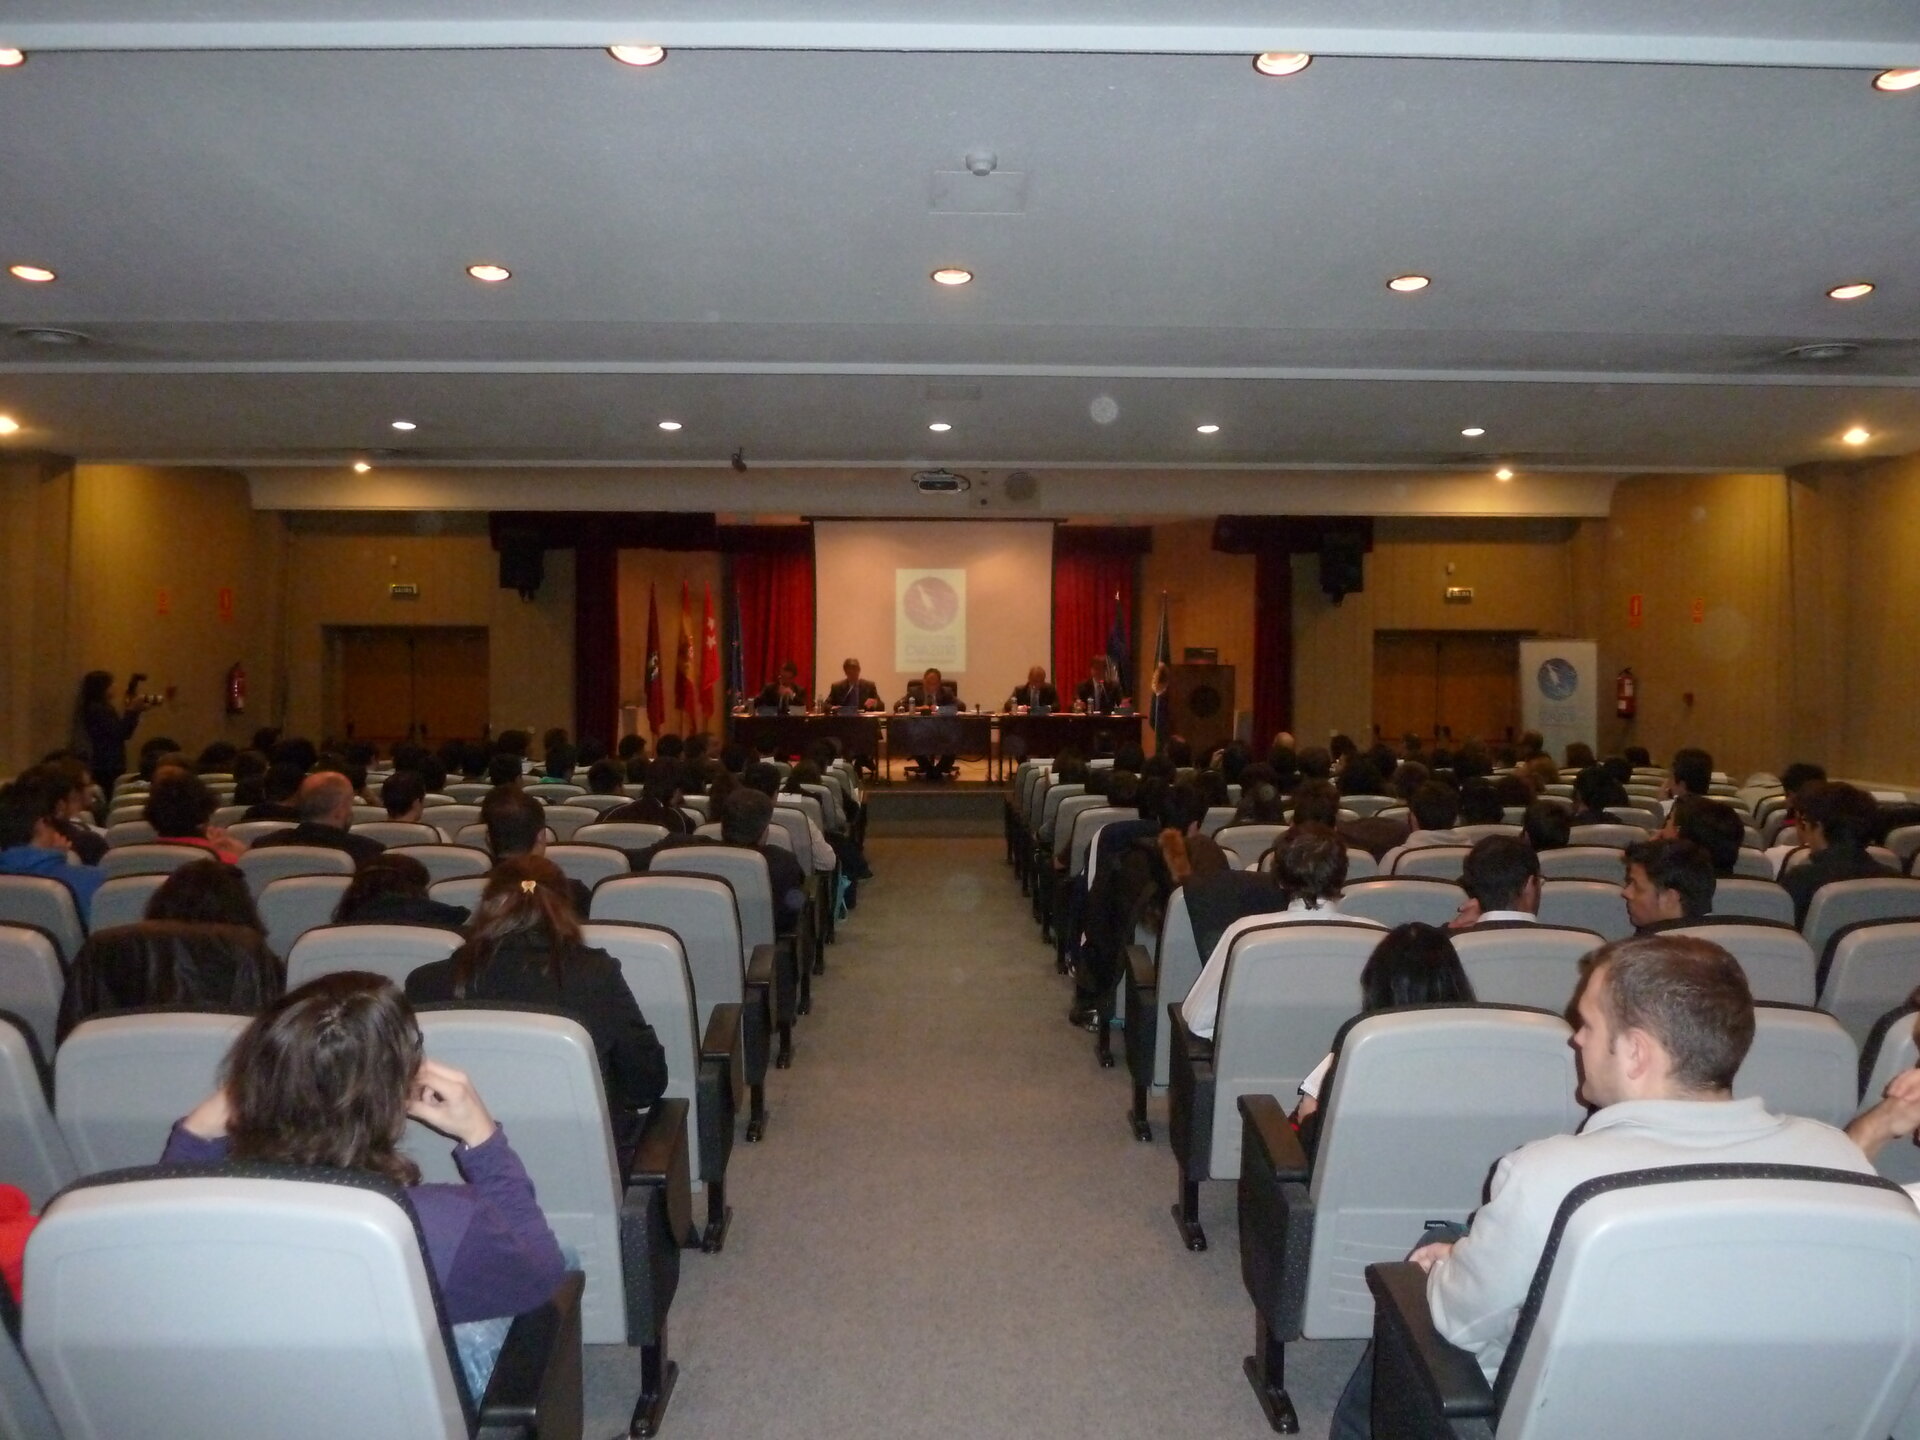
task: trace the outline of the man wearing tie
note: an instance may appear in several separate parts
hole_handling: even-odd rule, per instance
[[[862,711],[883,709],[883,705],[874,682],[861,678],[861,666],[858,659],[848,658],[843,663],[844,680],[830,685],[826,705],[827,710],[853,709]]]
[[[1030,711],[1057,709],[1059,703],[1056,687],[1047,681],[1045,667],[1036,665],[1030,668],[1025,684],[1015,690],[1009,699],[1009,710],[1024,707]]]
[[[928,668],[919,682],[909,682],[908,694],[896,705],[896,711],[910,713],[914,711],[944,707],[958,708],[957,685],[944,681],[938,668]],[[957,755],[947,754],[939,757],[938,764],[931,755],[915,755],[914,759],[922,778],[937,780],[955,773]]]
[[[1117,681],[1108,679],[1108,662],[1105,654],[1096,654],[1089,662],[1089,678],[1081,682],[1076,689],[1076,708],[1088,714],[1103,714],[1112,712],[1119,704],[1122,697]]]
[[[798,682],[798,671],[795,663],[790,661],[783,664],[778,679],[768,684],[759,694],[756,700],[756,707],[762,709],[776,709],[783,714],[790,710],[804,710],[806,706],[805,692]]]

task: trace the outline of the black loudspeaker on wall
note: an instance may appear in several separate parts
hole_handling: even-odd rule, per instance
[[[1235,687],[1235,669],[1232,665],[1210,664],[1177,664],[1170,667],[1169,685],[1170,713],[1170,732],[1188,740],[1197,758],[1213,747],[1226,744],[1233,738]]]
[[[544,581],[544,547],[536,535],[508,530],[501,533],[498,540],[499,552],[499,587],[517,591],[525,599],[531,600]]]
[[[1323,535],[1319,554],[1319,581],[1321,589],[1336,605],[1348,594],[1361,592],[1364,588],[1364,538],[1358,534],[1333,532]]]

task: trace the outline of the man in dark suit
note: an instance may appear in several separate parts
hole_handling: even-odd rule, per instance
[[[896,713],[910,713],[948,707],[958,708],[957,684],[944,681],[938,668],[929,667],[918,682],[909,682],[908,693],[895,706]],[[937,764],[930,755],[915,755],[914,759],[922,778],[938,779],[953,773],[956,767],[957,755],[949,754],[940,756]]]
[[[380,854],[386,847],[369,837],[350,833],[355,795],[350,781],[339,772],[323,771],[308,776],[301,786],[294,806],[299,821],[293,828],[264,835],[253,842],[254,848],[290,845],[338,849],[350,854],[358,865]]]
[[[842,662],[845,679],[830,686],[826,702],[826,709],[832,711],[849,708],[862,711],[881,710],[884,706],[874,682],[861,678],[861,665],[858,659],[848,658]]]
[[[756,709],[776,709],[783,713],[792,710],[804,710],[806,706],[806,691],[799,683],[797,665],[789,660],[782,667],[777,679],[765,686],[756,699]]]
[[[1117,680],[1108,679],[1108,662],[1105,654],[1097,654],[1089,661],[1089,677],[1075,688],[1077,708],[1088,714],[1107,714],[1117,709],[1123,697]]]
[[[1030,668],[1025,683],[1013,691],[1008,702],[1010,710],[1025,706],[1029,711],[1056,710],[1059,704],[1057,688],[1046,680],[1046,668],[1036,665]]]

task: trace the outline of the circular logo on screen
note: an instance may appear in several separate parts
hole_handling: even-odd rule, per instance
[[[917,628],[928,631],[937,631],[947,628],[957,618],[959,603],[957,594],[951,585],[938,577],[923,576],[908,587],[902,599],[902,608],[909,621]]]
[[[1563,658],[1555,657],[1542,663],[1538,669],[1537,682],[1541,693],[1547,698],[1554,701],[1564,701],[1570,699],[1578,690],[1579,682],[1577,669],[1571,662]]]

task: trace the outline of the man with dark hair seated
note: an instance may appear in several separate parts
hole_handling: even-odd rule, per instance
[[[486,769],[486,779],[489,784],[496,787],[505,784],[518,783],[525,772],[521,758],[509,752],[496,752],[488,761]]]
[[[1661,832],[1664,837],[1685,839],[1699,846],[1709,855],[1714,875],[1729,876],[1734,875],[1745,836],[1745,825],[1739,814],[1730,804],[1704,797],[1688,795],[1676,801]]]
[[[414,770],[396,770],[382,784],[380,798],[391,822],[420,823],[423,812],[427,787],[424,778]]]
[[[685,791],[686,779],[684,768],[677,759],[659,758],[644,767],[643,796],[602,815],[603,823],[635,823],[661,825],[671,834],[689,834],[695,826],[679,807]]]
[[[1626,878],[1621,892],[1637,935],[1696,923],[1711,911],[1716,885],[1715,869],[1706,849],[1688,839],[1658,838],[1631,845],[1625,852]]]
[[[151,787],[143,812],[145,820],[153,827],[158,843],[182,844],[202,849],[227,862],[237,860],[243,847],[228,838],[223,831],[209,831],[208,824],[220,803],[213,792],[197,775],[168,770],[157,776]]]
[[[543,855],[546,848],[545,807],[516,783],[497,785],[480,803],[480,820],[487,830],[488,849],[497,867],[501,862],[527,855]],[[590,893],[581,881],[568,877],[568,889],[577,915],[585,920],[590,910]]]
[[[1309,825],[1316,825],[1331,828],[1336,824],[1340,807],[1338,792],[1329,780],[1302,782],[1292,797],[1293,828]]]
[[[1709,752],[1696,747],[1685,747],[1675,752],[1670,765],[1670,775],[1664,786],[1663,812],[1670,811],[1674,802],[1683,795],[1708,796],[1712,779],[1713,761]]]
[[[615,755],[621,762],[628,763],[644,754],[647,742],[638,733],[624,735],[617,744]]]
[[[1780,880],[1794,900],[1796,926],[1803,928],[1813,895],[1825,885],[1845,880],[1897,876],[1897,872],[1874,859],[1866,850],[1875,837],[1879,818],[1877,804],[1871,795],[1843,782],[1814,781],[1801,788],[1796,797],[1801,842],[1811,855],[1804,863],[1786,866]]]
[[[1565,806],[1545,799],[1536,799],[1526,806],[1522,821],[1523,837],[1536,854],[1546,850],[1564,848],[1570,843],[1571,813]]]
[[[1607,813],[1610,808],[1625,807],[1629,798],[1623,784],[1601,765],[1591,765],[1579,771],[1572,782],[1577,808],[1571,819],[1572,825],[1610,824],[1619,823],[1616,817]]]
[[[58,881],[69,888],[81,920],[85,921],[93,895],[106,877],[94,866],[69,863],[70,843],[57,821],[62,787],[44,775],[31,772],[20,780],[0,788],[0,874],[40,876]]]
[[[545,752],[544,777],[548,782],[571,783],[578,760],[578,750],[570,744],[562,742],[548,747]]]
[[[108,848],[104,836],[91,827],[93,780],[86,763],[69,752],[59,752],[35,767],[20,778],[46,784],[58,797],[54,818],[57,826],[67,838],[73,854],[85,865],[98,865]]]
[[[1495,783],[1484,777],[1477,777],[1462,783],[1459,794],[1459,825],[1464,826],[1504,823],[1504,804]]]
[[[261,820],[299,820],[299,812],[294,802],[305,779],[305,771],[291,761],[277,761],[269,765],[261,781],[262,801],[250,806],[241,817],[246,822]]]
[[[338,849],[350,854],[357,865],[381,853],[385,847],[376,840],[349,832],[355,795],[348,778],[334,771],[320,771],[306,778],[301,787],[295,804],[299,822],[293,828],[272,832],[253,841],[253,848],[292,845]]]
[[[1475,843],[1464,860],[1460,884],[1466,896],[1449,926],[1453,930],[1485,925],[1537,924],[1542,882],[1537,853],[1523,838],[1496,835],[1483,837]]]
[[[1439,846],[1463,846],[1471,843],[1471,837],[1461,834],[1455,827],[1459,818],[1459,795],[1453,788],[1439,781],[1429,781],[1419,786],[1409,800],[1410,829],[1406,837],[1380,858],[1380,874],[1390,875],[1401,856],[1409,850]]]
[[[619,762],[603,757],[590,767],[586,779],[586,789],[590,795],[614,796],[623,794],[623,769]]]

